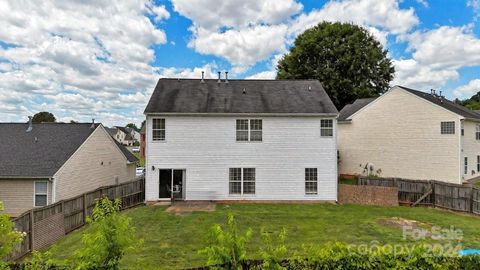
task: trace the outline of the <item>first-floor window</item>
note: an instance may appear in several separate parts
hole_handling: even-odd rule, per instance
[[[318,184],[317,180],[318,182],[317,168],[305,168],[305,193],[308,194],[317,194]]]
[[[239,195],[246,194],[255,194],[255,168],[229,168],[229,194],[235,194]]]
[[[477,155],[477,172],[480,172],[480,155]]]
[[[476,126],[476,140],[480,140],[480,126],[478,123]]]
[[[47,198],[48,186],[48,182],[46,181],[35,181],[35,191],[34,206],[37,207],[46,206],[47,204]]]
[[[468,157],[464,157],[464,175],[467,175],[468,173]]]

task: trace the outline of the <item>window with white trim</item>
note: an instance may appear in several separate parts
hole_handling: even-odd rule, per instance
[[[441,122],[441,134],[455,134],[455,122],[453,121],[444,121],[446,122]]]
[[[153,119],[152,120],[152,137],[153,141],[165,141],[165,119],[155,118]]]
[[[331,119],[321,119],[320,122],[320,136],[323,137],[333,137],[333,120]]]
[[[480,126],[478,123],[476,126],[476,139],[477,141],[480,140]]]
[[[255,168],[229,168],[229,194],[234,195],[245,195],[243,194],[251,195],[255,194]]]
[[[262,141],[262,119],[237,119],[236,122],[236,141]]]
[[[318,194],[318,179],[317,168],[305,168],[305,192],[307,195],[310,194]]]
[[[46,181],[35,181],[34,184],[34,193],[35,191],[34,198],[34,206],[37,207],[45,206],[47,205],[48,189],[48,182]]]
[[[462,120],[461,125],[461,136],[464,136],[464,123]]]
[[[480,155],[477,155],[477,172],[480,172]]]
[[[464,175],[467,175],[468,173],[468,157],[464,157]]]

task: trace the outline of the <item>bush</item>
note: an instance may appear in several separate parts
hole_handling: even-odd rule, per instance
[[[0,201],[0,269],[10,269],[6,261],[5,263],[5,258],[7,258],[12,252],[17,244],[19,244],[25,236],[24,232],[20,232],[15,229],[15,225],[13,221],[11,221],[10,216],[4,212],[3,202]]]
[[[75,259],[76,269],[105,269],[114,270],[119,269],[119,263],[125,253],[129,250],[134,249],[136,245],[140,244],[142,240],[137,240],[136,235],[136,230],[132,225],[131,219],[123,215],[119,214],[121,204],[119,200],[112,201],[105,197],[97,200],[92,217],[87,220],[91,225],[91,232],[84,234],[82,238],[83,248],[75,252]]]
[[[263,262],[259,269],[274,270],[282,270],[286,268],[281,265],[286,256],[288,251],[285,243],[287,232],[284,227],[281,232],[275,237],[276,241],[272,240],[272,235],[264,229],[262,229],[261,234],[264,246],[260,251],[261,257]]]
[[[241,265],[246,258],[246,251],[245,246],[252,234],[252,230],[248,229],[245,235],[239,235],[236,221],[232,213],[228,214],[227,222],[228,228],[227,230],[223,230],[221,226],[217,224],[213,226],[210,235],[210,241],[209,246],[199,252],[200,254],[204,254],[208,256],[207,265],[223,265],[222,269],[231,269],[233,270],[242,269]]]

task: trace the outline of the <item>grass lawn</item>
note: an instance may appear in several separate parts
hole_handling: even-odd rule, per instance
[[[476,187],[480,188],[480,180],[479,182],[477,182],[473,185]]]
[[[379,221],[386,218],[397,217],[423,222],[425,226],[440,226],[445,229],[454,226],[463,231],[464,238],[462,244],[464,248],[480,248],[480,217],[457,214],[442,210],[427,208],[385,207],[350,205],[316,204],[317,205],[297,204],[236,204],[232,205],[217,205],[216,211],[211,213],[197,212],[191,214],[179,215],[170,214],[165,211],[165,207],[155,206],[144,206],[123,212],[132,218],[138,234],[145,242],[141,248],[129,253],[122,262],[122,267],[127,268],[140,267],[146,269],[174,269],[204,265],[206,259],[197,252],[206,246],[208,231],[214,223],[225,224],[228,211],[234,212],[242,232],[251,227],[254,231],[254,235],[248,246],[250,258],[258,258],[258,248],[261,243],[259,232],[261,226],[271,231],[278,232],[283,226],[288,230],[287,243],[290,253],[301,252],[303,244],[321,244],[336,240],[354,244],[369,243],[374,240],[384,244],[413,243],[413,240],[402,240],[402,229],[385,225]],[[56,259],[68,259],[81,244],[81,235],[89,227],[85,227],[68,235],[51,249]]]
[[[339,183],[341,184],[356,185],[357,185],[357,179],[353,179],[339,178]]]

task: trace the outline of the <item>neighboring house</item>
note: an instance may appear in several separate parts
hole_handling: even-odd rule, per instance
[[[433,92],[431,94],[399,86],[395,86],[386,93],[375,99],[360,99],[342,109],[338,121],[338,144],[340,164],[339,169],[341,174],[357,175],[362,174],[371,174],[387,177],[395,177],[412,179],[435,180],[459,184],[467,180],[480,176],[480,114],[456,104]]]
[[[6,212],[13,216],[17,216],[30,208],[43,206],[93,190],[98,187],[133,180],[135,176],[136,158],[123,147],[112,139],[101,124],[73,123],[75,124],[56,123],[26,124],[22,123],[0,123],[0,174],[0,201],[4,202]]]
[[[269,201],[301,200],[316,201],[337,201],[336,119],[338,112],[318,80],[286,81],[270,80],[234,80],[160,79],[145,110],[146,120],[146,201],[152,201],[176,199],[183,200],[208,200],[225,201],[246,200]]]
[[[132,146],[140,140],[140,133],[132,128],[115,126],[115,127],[111,128],[117,131],[113,133],[111,133],[113,138],[123,145]]]
[[[145,158],[145,154],[146,138],[146,125],[143,125],[140,132],[140,156],[141,158]]]

